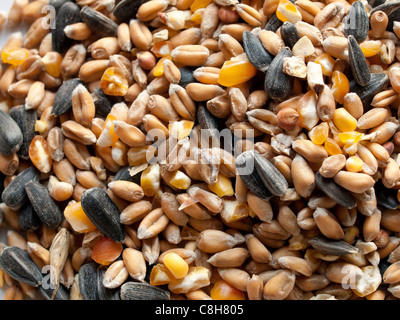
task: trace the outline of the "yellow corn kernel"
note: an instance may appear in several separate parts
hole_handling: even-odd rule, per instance
[[[154,196],[156,193],[160,188],[161,172],[159,164],[151,164],[147,169],[142,172],[141,179],[141,186],[145,195],[148,196]]]
[[[320,64],[321,66],[322,72],[324,76],[332,77],[333,69],[335,61],[335,60],[332,56],[327,53],[324,53],[320,55],[313,61],[316,63]]]
[[[204,12],[206,10],[203,8],[196,10],[192,15],[190,19],[191,22],[195,25],[200,25],[202,21]]]
[[[290,22],[294,24],[297,22],[302,20],[302,16],[295,5],[291,2],[287,0],[281,0],[278,5],[276,12],[276,14],[277,18],[283,22]]]
[[[20,48],[9,48],[3,50],[1,55],[2,61],[3,63],[8,64],[9,64],[15,67],[20,65],[27,59],[29,55],[29,51],[28,49]]]
[[[153,71],[153,75],[156,77],[163,76],[164,74],[164,62],[166,59],[170,59],[171,61],[171,57],[169,55],[168,57],[164,57],[159,60],[156,65]]]
[[[380,52],[381,45],[381,41],[377,40],[368,40],[370,41],[365,41],[361,43],[360,42],[360,47],[363,53],[366,58],[372,57],[376,55]]]
[[[346,160],[346,164],[345,167],[347,171],[354,172],[360,172],[362,169],[363,165],[363,161],[357,156],[351,156]]]
[[[60,76],[61,72],[61,65],[63,58],[63,56],[57,52],[47,52],[46,54],[41,60],[46,71],[48,73],[52,76],[57,78]]]
[[[315,93],[310,89],[299,101],[298,105],[299,121],[299,125],[304,128],[311,130],[319,121],[316,105],[317,101],[317,97]]]
[[[335,99],[339,104],[343,104],[343,100],[345,95],[350,92],[350,84],[348,79],[345,74],[339,71],[334,71],[332,74],[332,85],[331,90],[333,95]]]
[[[245,296],[244,292],[234,287],[225,281],[223,280],[218,280],[214,285],[210,292],[210,297],[214,300],[245,300]]]
[[[327,151],[330,156],[333,155],[342,154],[342,151],[340,147],[337,142],[333,139],[331,138],[327,138],[324,144],[324,147],[326,151]]]
[[[218,83],[223,86],[230,87],[243,83],[249,80],[255,76],[257,72],[256,68],[247,59],[237,59],[233,58],[230,60],[225,62],[222,67],[218,79]]]
[[[249,213],[247,204],[243,203],[239,203],[238,201],[234,200],[224,200],[224,206],[220,214],[222,220],[228,223],[240,220],[245,218],[248,217]]]
[[[158,264],[153,267],[151,272],[150,275],[150,284],[154,286],[165,285],[170,283],[174,278],[170,271],[168,269],[164,264]]]
[[[191,6],[190,9],[193,13],[194,12],[200,9],[205,8],[214,0],[195,0]]]
[[[308,134],[310,139],[314,144],[321,145],[325,142],[328,137],[329,133],[329,126],[327,122],[322,122],[322,123],[316,126],[312,129],[310,130]]]
[[[209,285],[210,283],[210,270],[205,267],[189,267],[189,271],[187,275],[183,278],[174,280],[168,285],[168,289],[173,293],[177,294],[186,293],[190,291],[196,290]]]
[[[96,230],[95,226],[89,219],[86,215],[82,208],[81,203],[82,202],[77,202],[75,203],[67,206],[64,211],[64,216],[75,232],[82,233],[90,232]]]
[[[146,146],[141,146],[143,147],[133,147],[129,149],[127,153],[128,161],[128,162],[131,167],[140,165],[146,163],[147,163],[147,159],[149,159],[153,157],[151,155],[150,158],[147,158],[148,152],[150,147]]]
[[[351,131],[349,132],[343,132],[338,134],[338,137],[340,141],[344,144],[353,144],[359,142],[363,135],[362,133],[355,131]]]
[[[171,272],[175,279],[181,279],[185,277],[188,273],[189,269],[189,266],[187,262],[181,257],[177,254],[172,252],[165,255],[163,262],[167,269]]]
[[[171,54],[172,49],[170,44],[169,41],[159,41],[158,43],[157,41],[151,49],[151,53],[152,51],[154,55],[159,58],[165,57],[169,57]]]
[[[340,108],[335,110],[332,120],[337,129],[341,131],[342,132],[354,131],[357,127],[357,119],[356,119],[344,108]]]
[[[124,96],[127,94],[129,87],[128,80],[125,76],[124,72],[119,68],[115,67],[111,67],[106,70],[103,75],[100,82],[100,86],[105,94],[113,96]]]
[[[169,182],[174,188],[185,190],[189,188],[191,184],[191,180],[186,174],[181,171],[177,170],[172,176]]]
[[[45,132],[45,131],[47,128],[47,123],[41,120],[37,120],[35,123],[35,132],[41,133]]]
[[[177,121],[169,122],[168,126],[168,130],[171,138],[172,137],[181,140],[189,136],[194,126],[194,122],[192,121],[187,120],[183,120],[181,121]]]
[[[212,185],[208,185],[209,189],[220,197],[228,196],[232,196],[234,195],[234,191],[231,180],[223,175],[222,174],[218,174],[217,181],[216,183]]]
[[[114,129],[114,125],[113,121],[117,120],[114,115],[109,114],[106,119],[103,130],[97,140],[97,145],[102,148],[107,147],[113,146],[119,139],[118,135],[115,133]]]

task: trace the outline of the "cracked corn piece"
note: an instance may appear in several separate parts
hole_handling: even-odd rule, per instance
[[[22,48],[7,48],[9,49],[4,49],[1,54],[2,62],[6,64],[9,64],[15,67],[19,66],[20,65],[28,58],[29,54],[29,50]]]
[[[218,83],[223,86],[230,87],[236,86],[249,80],[255,76],[258,70],[253,66],[249,60],[245,59],[240,59],[236,57],[229,60],[225,62],[222,67],[218,79]]]
[[[357,127],[357,120],[344,108],[340,108],[335,110],[332,120],[337,129],[341,131],[341,132],[345,132],[354,131]]]
[[[281,0],[278,5],[278,7],[276,11],[276,15],[279,20],[283,22],[290,22],[294,24],[297,22],[302,20],[302,16],[295,5],[291,2],[287,0]]]
[[[234,195],[234,191],[231,180],[223,175],[222,174],[218,174],[217,180],[215,184],[209,185],[208,186],[209,189],[220,197],[228,196],[232,196]]]
[[[187,275],[183,278],[174,280],[169,283],[168,288],[172,293],[179,294],[186,293],[191,291],[196,290],[209,285],[210,283],[210,272],[208,268],[202,267],[190,267]]]
[[[64,211],[64,216],[71,226],[73,230],[79,233],[85,233],[93,231],[97,229],[95,226],[86,215],[82,208],[80,201],[67,206]]]
[[[127,93],[129,88],[128,81],[125,77],[124,72],[120,69],[116,67],[111,67],[106,70],[101,78],[100,85],[104,93],[111,96],[125,96]]]
[[[151,271],[150,276],[150,284],[154,286],[165,285],[170,283],[174,278],[174,277],[168,269],[164,264],[159,263],[154,266]]]
[[[154,196],[159,189],[160,189],[160,185],[161,173],[159,164],[152,164],[145,170],[144,170],[141,176],[140,186],[142,187],[143,191],[146,196]]]
[[[245,293],[242,291],[234,287],[225,281],[223,280],[218,280],[214,285],[211,290],[210,295],[213,301],[214,300],[245,300]]]
[[[185,277],[188,274],[189,270],[189,266],[187,262],[181,257],[176,253],[172,252],[167,254],[166,254],[163,260],[164,264],[174,277],[176,279],[181,279]]]

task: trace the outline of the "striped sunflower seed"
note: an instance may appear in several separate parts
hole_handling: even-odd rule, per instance
[[[41,225],[41,221],[30,202],[26,202],[23,206],[19,211],[18,219],[18,223],[22,230],[30,231],[34,231],[38,229]]]
[[[98,283],[98,278],[97,265],[94,263],[86,263],[80,267],[78,274],[79,280],[79,289],[82,296],[84,300],[99,300]]]
[[[118,20],[120,22],[128,22],[132,19],[136,19],[136,15],[138,10],[141,5],[150,0],[122,0],[116,5],[114,9],[113,14]]]
[[[23,283],[30,285],[34,287],[38,287],[41,283],[43,278],[42,274],[40,270],[25,251],[19,248],[14,246],[10,246],[3,249],[3,250],[0,256],[0,265],[3,270],[14,279]]]
[[[356,93],[362,101],[363,105],[367,105],[373,98],[377,93],[386,88],[389,82],[389,76],[384,73],[372,73],[370,80],[367,85],[363,86],[360,85],[353,80],[350,83],[350,92]]]
[[[32,166],[18,174],[15,178],[5,189],[2,194],[2,201],[9,207],[14,210],[18,210],[27,202],[28,198],[27,194],[25,190],[25,186],[28,182],[33,181],[39,181],[40,173],[34,166]]]
[[[397,197],[397,191],[394,189],[389,189],[384,186],[381,180],[380,180],[376,182],[374,186],[377,203],[380,206],[387,209],[396,210],[400,203]]]
[[[121,286],[121,300],[170,300],[170,293],[160,288],[152,286],[146,283],[127,282]]]
[[[370,70],[365,57],[360,47],[357,42],[356,38],[352,35],[348,35],[348,42],[349,62],[351,67],[352,73],[356,82],[361,86],[367,85],[371,78]]]
[[[9,116],[16,122],[22,133],[23,139],[22,145],[17,153],[22,159],[27,160],[29,159],[29,147],[31,142],[35,135],[35,124],[37,119],[37,115],[35,110],[26,110],[25,106],[17,106],[10,109]]]
[[[51,113],[57,117],[67,112],[72,109],[72,95],[74,91],[78,86],[83,84],[79,78],[74,78],[64,82],[57,91],[53,105],[52,111]]]
[[[100,12],[95,10],[88,6],[84,6],[80,11],[80,15],[82,19],[88,26],[92,31],[102,37],[117,37],[118,24],[117,24],[109,18]]]
[[[71,24],[77,23],[82,21],[80,14],[80,7],[75,3],[71,2],[67,2],[63,4],[56,16],[56,27],[52,31],[52,40],[53,50],[62,54],[66,52],[72,44],[73,40],[67,37],[64,31],[65,27]]]
[[[51,197],[49,192],[47,188],[43,185],[37,181],[30,181],[25,184],[25,190],[30,201],[35,211],[44,225],[51,229],[55,229],[59,227],[63,221],[64,216],[60,209],[56,203]]]
[[[367,38],[369,29],[369,20],[368,15],[363,3],[360,1],[355,1],[350,8],[349,12],[343,20],[344,22],[344,32],[347,37],[351,35],[358,43],[363,42]]]
[[[281,35],[282,39],[285,43],[285,45],[292,49],[295,44],[299,41],[301,37],[295,25],[287,21],[282,24],[281,31]]]
[[[341,256],[343,255],[357,253],[358,249],[355,247],[342,240],[329,240],[322,236],[318,236],[308,240],[313,248],[324,254],[328,255]]]
[[[105,301],[112,300],[120,300],[120,290],[119,288],[115,289],[111,289],[107,288],[103,285],[103,279],[106,272],[106,270],[104,269],[100,269],[100,267],[97,271],[97,288],[99,299],[100,300],[107,300]]]
[[[257,69],[263,72],[266,72],[272,60],[272,57],[268,51],[264,47],[258,36],[255,35],[249,31],[243,31],[243,46],[249,60],[253,65]]]
[[[258,173],[255,169],[254,164],[255,163],[254,152],[246,151],[237,157],[235,163],[240,177],[246,187],[256,195],[262,199],[268,200],[272,197],[272,193],[265,187],[263,181]]]
[[[83,192],[81,199],[82,207],[85,213],[92,222],[104,235],[117,242],[123,242],[125,238],[125,232],[119,220],[120,212],[116,205],[104,190],[97,188],[92,188]]]
[[[11,116],[0,109],[0,153],[7,156],[18,151],[23,143],[23,135],[19,126],[18,125]]]
[[[218,122],[208,110],[204,104],[200,103],[197,109],[197,111],[196,116],[198,121],[201,128],[201,129],[206,130],[209,136],[212,137],[218,137]]]
[[[349,209],[356,207],[356,202],[348,191],[335,183],[333,179],[324,178],[318,171],[315,176],[316,185],[328,196],[332,199],[337,203]]]
[[[264,29],[269,31],[276,32],[283,24],[283,23],[276,15],[276,13],[273,13],[273,14],[269,20],[264,28]]]
[[[53,290],[51,286],[45,286],[39,285],[39,290],[44,299],[49,300],[57,300],[64,301],[70,300],[70,295],[67,288],[63,285],[60,285],[54,296],[53,295]]]
[[[284,49],[280,51],[278,55],[273,59],[270,65],[266,74],[265,81],[265,90],[270,98],[278,101],[282,101],[286,99],[291,95],[292,89],[292,78],[284,73],[283,70],[284,58],[288,57],[292,57],[292,52],[287,46]]]

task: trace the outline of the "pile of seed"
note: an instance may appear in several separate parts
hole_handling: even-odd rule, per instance
[[[0,105],[0,162],[2,227],[7,229],[7,243],[0,246],[0,287],[5,288],[5,299],[138,300],[144,299],[235,300],[391,300],[400,298],[400,135],[399,131],[400,77],[400,1],[222,0],[15,0],[9,12],[0,14],[0,26],[28,26],[28,33],[13,32],[1,50]]]

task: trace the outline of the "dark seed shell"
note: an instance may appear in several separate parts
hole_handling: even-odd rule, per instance
[[[29,159],[29,150],[30,144],[35,135],[35,126],[37,118],[36,110],[26,110],[24,106],[17,106],[10,109],[9,116],[16,122],[20,129],[22,133],[23,139],[22,145],[17,153],[22,159],[27,160]]]
[[[255,165],[254,152],[246,151],[236,157],[236,162],[235,162],[238,173],[243,182],[249,190],[259,197],[265,200],[269,200],[272,196],[272,193],[265,186],[262,179],[258,173],[255,169]]]
[[[372,9],[373,8],[374,8],[381,5],[385,3],[386,0],[368,0],[368,2]]]
[[[73,78],[75,79],[70,79],[66,81],[61,85],[56,94],[53,105],[52,112],[57,117],[67,112],[72,109],[72,95],[73,91],[77,88],[77,86],[84,83],[78,78]]]
[[[260,40],[257,36],[253,34],[249,31],[243,31],[243,43],[244,49],[249,60],[253,65],[257,69],[262,72],[266,72],[272,60],[272,56],[269,53],[265,48]]]
[[[350,92],[356,93],[360,98],[364,106],[367,106],[374,96],[380,91],[385,89],[389,82],[389,76],[384,73],[373,73],[370,80],[366,86],[361,86],[353,80],[350,83]]]
[[[123,227],[120,222],[120,211],[116,205],[104,190],[97,188],[92,188],[83,192],[81,199],[81,204],[85,213],[95,226],[107,237],[117,242],[123,242],[125,239],[125,232]]]
[[[187,85],[194,82],[197,82],[197,80],[195,79],[193,74],[194,70],[188,67],[183,67],[179,69],[181,74],[181,78],[179,84],[181,86],[185,88],[186,88]]]
[[[64,219],[64,215],[56,203],[51,197],[49,192],[47,188],[39,182],[35,181],[30,181],[25,185],[25,189],[32,206],[42,222],[46,226],[51,229],[56,229],[60,226]]]
[[[19,150],[23,142],[23,135],[17,123],[7,114],[0,109],[0,153],[7,156]]]
[[[316,172],[315,178],[317,186],[328,196],[335,201],[340,205],[350,209],[356,207],[356,202],[348,191],[337,184],[335,182],[333,179],[325,178],[318,172]]]
[[[87,6],[84,6],[81,11],[80,14],[83,20],[93,32],[103,37],[115,37],[117,34],[118,24],[117,24],[109,18],[103,14]]]
[[[400,8],[396,8],[396,9],[389,13],[388,16],[388,20],[387,31],[393,32],[393,25],[394,21],[400,21]]]
[[[19,210],[18,220],[19,226],[20,226],[22,230],[26,230],[33,231],[37,230],[41,225],[41,221],[39,217],[33,208],[30,202],[26,202],[24,206]]]
[[[106,271],[105,269],[99,268],[97,271],[97,286],[98,286],[97,290],[99,298],[99,300],[120,300],[120,288],[113,289],[109,289],[105,287],[104,288],[103,281],[104,275]]]
[[[73,0],[49,0],[49,6],[54,7],[56,11],[57,13],[63,5],[68,2],[76,2]]]
[[[105,119],[107,117],[111,110],[113,106],[113,102],[112,101],[108,96],[104,94],[103,90],[100,88],[96,88],[91,95],[93,99],[95,106],[96,113],[95,114],[96,117],[104,118]]]
[[[367,38],[369,29],[369,20],[367,12],[364,6],[361,1],[357,1],[352,4],[347,15],[343,20],[344,24],[344,32],[346,36],[353,35],[357,42],[363,42]]]
[[[65,2],[59,10],[56,16],[56,24],[54,29],[52,29],[52,40],[53,50],[62,54],[66,52],[70,48],[74,41],[74,40],[67,37],[64,31],[65,27],[69,25],[77,23],[82,21],[80,14],[80,7],[76,3],[70,2]]]
[[[127,282],[121,286],[121,300],[170,300],[170,294],[169,292],[157,287],[149,285],[150,284],[145,283]]]
[[[292,57],[292,52],[287,46],[275,56],[270,65],[266,74],[265,81],[265,90],[270,98],[278,101],[282,101],[286,99],[291,95],[292,89],[292,78],[283,72],[283,68],[284,58],[288,57]]]
[[[379,180],[375,183],[374,188],[378,206],[382,207],[387,209],[396,210],[400,203],[397,197],[398,190],[385,188],[381,180]]]
[[[254,152],[255,169],[263,182],[264,186],[274,195],[279,196],[283,196],[286,192],[288,188],[288,184],[285,178],[275,166],[268,160],[262,156],[258,152],[252,151],[249,152]]]
[[[56,293],[53,300],[53,288],[48,286],[41,285],[39,286],[39,290],[42,295],[44,299],[49,300],[65,301],[70,300],[70,296],[68,291],[66,287],[64,285],[60,284]]]
[[[30,181],[39,181],[40,176],[40,172],[36,168],[32,166],[24,171],[17,175],[11,183],[7,186],[3,192],[2,197],[2,201],[9,207],[14,210],[18,210],[27,202],[28,198],[27,194],[25,190],[25,185]]]
[[[282,40],[285,42],[285,45],[292,49],[295,44],[299,41],[301,37],[295,25],[289,22],[284,22],[282,25],[280,33],[281,33]]]
[[[283,25],[283,22],[277,18],[276,13],[274,13],[268,21],[265,27],[264,28],[265,30],[275,32]]]
[[[348,254],[357,253],[358,249],[344,241],[340,240],[329,240],[324,237],[320,236],[316,236],[318,237],[313,238],[308,241],[314,249],[315,249],[324,254],[339,256],[345,255]]]
[[[41,271],[25,251],[19,248],[14,246],[4,248],[0,256],[0,265],[3,270],[14,279],[37,288],[41,284],[43,277]]]
[[[138,10],[141,5],[150,0],[122,0],[122,1],[118,3],[115,7],[113,12],[114,16],[118,19],[119,22],[127,22],[131,20],[129,19],[135,19]]]
[[[216,119],[214,117],[209,111],[203,103],[200,103],[197,109],[197,119],[202,130],[207,130],[208,133],[210,137],[218,137],[219,135],[218,127],[218,123]]]
[[[377,11],[382,11],[388,15],[399,8],[400,8],[400,1],[384,1],[384,3],[374,7],[373,8],[370,12],[370,17]]]
[[[81,266],[79,270],[78,276],[79,288],[81,294],[84,300],[99,300],[98,287],[98,280],[97,265],[94,263],[88,263]]]
[[[351,67],[352,73],[356,82],[361,86],[367,85],[371,78],[371,73],[366,59],[363,53],[354,36],[350,35],[348,36],[349,54],[349,62]]]

